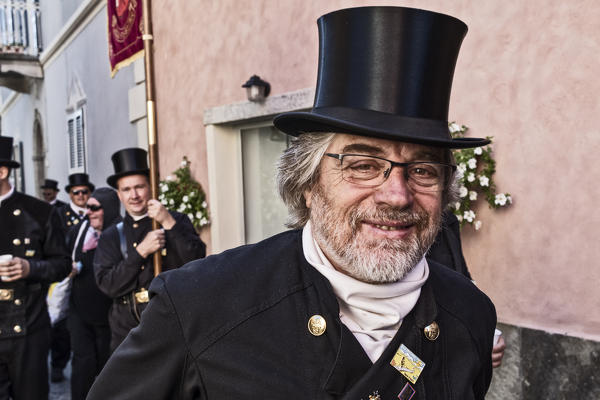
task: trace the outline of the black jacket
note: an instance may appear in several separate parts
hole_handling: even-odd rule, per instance
[[[456,216],[450,211],[443,212],[443,220],[441,228],[435,240],[427,254],[427,258],[446,266],[465,276],[469,279],[472,279],[465,260],[462,250],[460,232],[460,224]]]
[[[96,281],[100,290],[112,299],[116,300],[131,293],[143,288],[147,289],[154,276],[152,255],[145,259],[136,251],[135,246],[143,240],[148,232],[152,230],[151,219],[147,217],[136,222],[127,214],[123,220],[123,228],[127,244],[127,259],[123,258],[120,246],[119,234],[115,224],[102,232],[94,258],[94,270]],[[162,260],[162,267],[164,271],[182,266],[188,262],[205,256],[205,244],[201,241],[188,217],[183,214],[170,211],[176,222],[172,229],[165,231],[166,245]],[[137,320],[131,312],[131,306],[116,301],[110,312],[109,318],[112,332],[123,339],[132,327],[137,326]]]
[[[183,268],[160,275],[151,285],[152,298],[139,326],[133,330],[109,361],[95,382],[88,399],[352,399],[366,399],[377,390],[382,399],[396,398],[408,380],[389,364],[400,344],[404,344],[427,364],[413,388],[417,391],[412,400],[422,399],[457,400],[483,399],[492,376],[491,353],[496,316],[492,302],[466,278],[434,262],[430,262],[430,274],[415,308],[407,315],[392,342],[377,362],[373,364],[353,335],[340,321],[338,303],[328,281],[306,261],[302,250],[301,231],[289,231],[253,245],[238,248],[188,264]],[[316,314],[323,316],[328,324],[323,336],[312,336],[307,327],[308,318]],[[440,325],[440,337],[432,342],[424,336],[423,329],[434,321]]]
[[[47,310],[46,297],[49,284],[64,279],[71,270],[71,264],[59,218],[54,208],[47,203],[16,191],[0,204],[0,254],[8,254],[29,260],[30,272],[28,278],[10,282],[0,281],[0,289],[13,290],[13,298],[9,301],[0,301],[0,339],[25,335],[36,330],[49,327],[50,322]]]
[[[88,230],[92,229],[87,221],[83,221],[81,228],[73,229],[69,231],[67,241],[68,247],[74,255],[73,262],[82,262],[82,267],[78,274],[73,277],[70,299],[70,313],[77,313],[79,318],[89,324],[98,325],[108,325],[108,313],[112,300],[107,296],[101,292],[96,283],[94,274],[93,261],[96,249],[83,252],[83,246]],[[78,235],[80,239],[76,242]]]

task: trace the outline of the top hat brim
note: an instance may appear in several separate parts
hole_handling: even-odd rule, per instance
[[[290,112],[279,115],[274,120],[275,127],[287,134],[294,136],[298,136],[303,133],[316,132],[326,132],[351,134],[446,148],[470,148],[483,146],[490,143],[489,139],[477,138],[452,138],[449,133],[447,121],[407,117],[370,110],[356,109],[345,107],[323,107],[314,109],[308,112]]]
[[[91,193],[92,192],[95,190],[95,185],[91,183],[87,182],[89,183],[83,183],[69,184],[65,186],[65,190],[68,194],[69,193],[71,188],[77,186],[85,186],[89,188]]]
[[[13,160],[8,159],[0,159],[0,166],[5,166],[11,168],[18,168],[20,167],[20,163]]]
[[[149,169],[138,169],[140,170],[135,170],[127,171],[119,173],[112,175],[107,178],[107,183],[112,187],[116,189],[118,189],[117,184],[118,180],[123,177],[133,175],[144,175],[148,177],[149,177]]]

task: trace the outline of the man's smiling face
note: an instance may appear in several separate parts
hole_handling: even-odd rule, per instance
[[[313,234],[318,244],[336,269],[362,281],[374,283],[394,282],[399,280],[419,262],[435,239],[441,219],[442,192],[422,192],[413,190],[405,178],[404,167],[394,167],[388,177],[380,186],[366,187],[343,180],[340,160],[325,156],[321,161],[319,180],[305,195],[307,205],[310,209]],[[442,161],[443,150],[427,146],[382,139],[342,134],[337,134],[327,149],[327,153],[345,154],[350,153],[381,157],[398,162],[431,161]]]

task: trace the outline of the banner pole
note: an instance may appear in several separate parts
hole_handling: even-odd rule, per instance
[[[152,49],[153,43],[151,9],[150,0],[142,0],[142,7],[144,32],[142,37],[144,45],[145,78],[148,136],[148,146],[150,177],[151,197],[156,200],[159,195],[158,187],[159,177],[158,142],[157,138],[156,115],[154,88],[154,76],[153,53]],[[154,276],[158,275],[162,269],[162,262],[160,250],[153,254]],[[152,229],[159,229],[159,225],[157,221],[152,219]]]

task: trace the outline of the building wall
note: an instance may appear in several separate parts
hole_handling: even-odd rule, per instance
[[[240,85],[254,73],[271,82],[272,96],[315,86],[318,49],[316,19],[324,13],[340,8],[363,5],[396,5],[413,6],[451,14],[470,25],[456,68],[449,118],[470,126],[472,136],[493,136],[498,170],[495,177],[499,191],[510,192],[514,200],[513,207],[492,212],[482,203],[477,209],[484,224],[480,232],[464,229],[464,245],[467,260],[477,283],[495,302],[500,322],[600,341],[600,292],[595,290],[600,274],[594,250],[600,220],[599,213],[593,212],[598,191],[593,184],[600,176],[596,156],[600,141],[596,117],[600,112],[600,80],[595,78],[600,65],[597,23],[600,17],[600,4],[591,0],[507,2],[498,0],[485,2],[465,0],[451,2],[439,0],[405,1],[268,1],[250,0],[194,1],[179,0],[171,2],[153,2],[159,142],[162,148],[176,149],[160,153],[163,175],[177,168],[183,154],[190,158],[194,175],[208,188],[206,143],[202,111],[211,107],[244,101],[245,93]]]
[[[61,2],[60,8],[42,7],[42,32],[55,36],[43,37],[45,47],[41,57],[45,78],[37,83],[31,93],[18,95],[11,105],[2,109],[2,130],[4,135],[10,135],[23,142],[26,192],[35,196],[34,172],[32,163],[33,139],[33,123],[36,109],[40,115],[46,153],[45,165],[46,177],[58,180],[61,190],[58,197],[66,201],[68,197],[64,190],[69,173],[68,154],[67,110],[73,93],[81,93],[85,99],[86,163],[90,180],[98,186],[107,186],[106,178],[114,172],[110,159],[111,154],[121,148],[138,146],[138,137],[136,125],[130,123],[128,90],[135,86],[133,66],[123,68],[111,80],[107,46],[107,15],[105,2],[98,0]],[[63,42],[55,47],[49,47],[55,43],[66,22],[70,21],[83,8],[88,8],[75,23],[73,33],[65,38]],[[4,93],[2,100],[6,102],[10,94]]]

